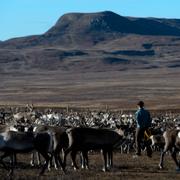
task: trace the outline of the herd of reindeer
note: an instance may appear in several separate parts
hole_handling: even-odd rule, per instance
[[[78,168],[76,160],[77,154],[80,158],[81,162],[81,168],[89,169],[89,161],[88,156],[94,151],[102,152],[103,160],[103,171],[109,171],[113,166],[113,151],[117,151],[123,153],[135,152],[135,135],[136,123],[134,115],[134,112],[127,112],[119,111],[115,112],[107,110],[103,111],[94,110],[78,111],[66,109],[58,109],[54,110],[50,109],[42,109],[33,107],[33,105],[28,105],[23,108],[17,108],[8,107],[0,109],[0,150],[1,154],[0,159],[0,163],[2,167],[8,170],[8,174],[12,175],[17,162],[16,157],[19,153],[31,153],[31,165],[35,166],[35,158],[37,155],[38,164],[42,163],[40,157],[43,156],[43,162],[41,168],[40,175],[44,174],[45,170],[53,166],[61,169],[65,174],[67,161],[67,155],[70,154],[72,165],[74,169]],[[180,113],[160,113],[152,114],[152,126],[148,134],[146,133],[143,141],[142,142],[142,149],[145,150],[144,144],[148,141],[151,145],[153,151],[160,151],[161,153],[159,167],[161,170],[163,166],[164,155],[169,151],[175,163],[177,171],[180,171],[180,162],[177,158],[180,148]]]

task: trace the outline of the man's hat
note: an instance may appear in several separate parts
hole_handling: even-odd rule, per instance
[[[140,101],[136,104],[139,105],[141,107],[143,107],[144,106],[144,102],[142,101]]]

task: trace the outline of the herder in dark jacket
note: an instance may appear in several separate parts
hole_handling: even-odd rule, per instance
[[[136,122],[137,122],[136,135],[135,139],[136,141],[136,155],[139,156],[141,155],[141,145],[140,145],[144,136],[145,130],[146,132],[151,125],[151,119],[149,111],[145,110],[144,107],[144,103],[143,101],[139,101],[137,105],[138,105],[138,109],[135,114]],[[147,152],[147,156],[150,157],[152,156],[152,151],[149,143],[145,141],[145,144]]]

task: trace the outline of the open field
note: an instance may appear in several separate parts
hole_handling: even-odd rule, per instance
[[[52,172],[46,171],[43,177],[38,177],[39,169],[32,167],[28,164],[30,155],[24,155],[18,156],[18,161],[19,163],[15,171],[13,179],[19,179],[24,180],[28,179],[57,180],[61,179],[63,180],[80,179],[85,180],[83,179],[94,180],[98,179],[104,180],[113,179],[118,180],[122,179],[135,180],[141,180],[145,179],[149,180],[153,179],[154,180],[165,180],[165,179],[169,180],[173,179],[174,180],[180,178],[180,173],[175,172],[175,167],[174,163],[169,155],[165,155],[165,167],[163,170],[159,170],[158,166],[159,160],[159,153],[156,152],[151,159],[150,159],[144,155],[137,159],[133,159],[131,154],[125,154],[115,153],[114,160],[114,169],[109,172],[101,172],[102,164],[102,160],[100,154],[95,154],[89,155],[90,161],[90,170],[80,170],[74,171],[70,166],[70,160],[68,164],[66,176],[61,170],[56,170],[52,169]],[[1,179],[6,179],[6,173],[8,172],[1,168],[0,169],[0,173]]]
[[[38,72],[21,74],[22,73],[4,73],[0,75],[1,80],[0,87],[0,104],[4,105],[33,103],[40,106],[65,106],[69,105],[71,107],[92,107],[103,108],[107,105],[109,108],[116,109],[135,109],[137,101],[141,99],[144,100],[148,108],[153,109],[179,109],[180,89],[180,80],[179,82],[180,73],[179,68],[171,69],[165,68],[163,69],[122,71],[96,72],[97,73],[89,72],[80,73],[70,72],[67,73],[63,72],[42,72],[38,74]]]

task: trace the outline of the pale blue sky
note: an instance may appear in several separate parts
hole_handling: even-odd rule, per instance
[[[124,16],[147,17],[179,18],[180,20],[180,0],[0,0],[0,40],[5,40],[11,38],[24,36],[28,35],[32,35],[41,34],[45,32],[54,25],[58,18],[65,13],[74,12],[95,12],[109,10],[117,13]]]

